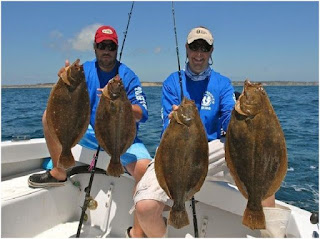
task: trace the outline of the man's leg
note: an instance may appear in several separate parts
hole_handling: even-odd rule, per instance
[[[269,197],[262,201],[262,206],[265,207],[275,207],[275,194],[273,194],[273,195]]]
[[[49,173],[52,177],[60,181],[62,181],[66,179],[66,172],[65,170],[61,168],[57,168],[58,159],[59,159],[62,149],[60,144],[56,141],[54,137],[50,132],[48,128],[46,117],[46,111],[45,111],[42,118],[43,128],[45,138],[48,150],[52,160],[53,164],[53,168]],[[31,186],[35,186],[34,183],[38,186],[36,187],[41,187],[42,179],[39,182],[40,175],[46,175],[44,174],[35,174],[30,176],[29,181],[29,185]],[[44,182],[43,187],[48,186],[48,183],[47,186]]]
[[[146,170],[148,166],[151,161],[150,159],[139,159],[138,161],[131,163],[127,164],[125,167],[129,173],[133,176],[136,182],[137,183],[138,183],[146,171]]]
[[[132,192],[135,192],[136,186],[144,174],[146,170],[149,163],[150,163],[150,159],[141,159],[135,162],[127,164],[126,167],[127,171],[134,177],[135,181],[134,191]],[[134,214],[134,222],[133,226],[129,232],[128,233],[130,237],[145,237],[144,231],[142,229],[137,218],[137,216],[135,212]]]
[[[170,201],[168,197],[164,191],[160,186],[155,175],[154,162],[152,162],[148,167],[145,173],[137,185],[135,195],[134,194],[135,211],[141,227],[147,237],[162,237],[166,236],[166,226],[162,215],[166,202],[171,206],[173,201]]]
[[[140,224],[144,231],[147,236],[147,237],[151,237],[156,238],[166,237],[166,230],[167,226],[166,226],[162,216],[162,213],[165,206],[165,204],[155,200],[142,200],[138,202],[137,203],[135,207],[137,216],[139,220]]]
[[[58,143],[57,142],[54,137],[49,131],[47,122],[46,117],[46,111],[45,111],[42,119],[44,135],[45,137],[48,150],[52,159],[53,164],[53,168],[50,172],[51,175],[55,178],[59,180],[63,180],[66,179],[66,172],[64,169],[60,168],[57,167],[57,165],[62,149],[61,145]]]

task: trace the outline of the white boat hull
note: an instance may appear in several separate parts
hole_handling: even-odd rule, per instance
[[[84,189],[88,185],[90,174],[75,174],[61,187],[33,189],[28,186],[27,180],[32,173],[44,171],[40,167],[43,159],[49,156],[44,139],[33,139],[19,142],[2,142],[1,149],[2,163],[1,204],[1,237],[25,237],[64,238],[75,237],[77,230],[82,207],[85,196]],[[251,230],[242,225],[242,217],[246,204],[246,200],[240,193],[236,187],[224,182],[215,182],[207,180],[199,192],[195,195],[199,237],[230,237],[260,237],[260,230]],[[133,178],[127,174],[117,178],[97,173],[94,178],[91,195],[98,203],[97,210],[87,210],[88,220],[84,223],[80,237],[125,237],[125,231],[133,222],[133,215],[128,213],[133,205],[132,197],[134,184]],[[276,204],[280,207],[290,208],[291,213],[286,231],[286,237],[311,237],[318,232],[318,226],[310,223],[310,217],[311,213],[277,200]],[[192,212],[189,202],[185,202],[191,224],[179,230],[169,226],[169,237],[183,237],[194,235]],[[77,145],[72,150],[78,165],[90,164],[95,152]],[[105,170],[109,162],[109,156],[104,152],[100,152],[97,167]],[[164,212],[164,216],[168,218],[168,212]]]

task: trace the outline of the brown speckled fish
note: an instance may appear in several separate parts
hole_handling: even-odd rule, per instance
[[[173,112],[173,116],[168,127],[163,135],[155,157],[155,170],[158,182],[161,187],[174,202],[173,206],[170,212],[169,223],[176,228],[181,228],[189,224],[188,216],[185,207],[185,201],[191,199],[194,194],[199,191],[203,184],[208,171],[208,143],[205,129],[202,123],[195,103],[191,100],[184,98],[178,110]]]
[[[244,197],[248,199],[247,205],[243,217],[243,224],[252,229],[265,229],[265,218],[261,202],[275,193],[279,188],[286,174],[287,168],[287,154],[285,138],[278,119],[267,95],[267,94],[260,83],[251,83],[246,79],[243,91],[235,105],[227,131],[225,147],[225,156],[227,164],[238,188]]]
[[[120,79],[118,75],[111,79],[103,90],[97,110],[96,114],[95,129],[95,135],[100,145],[111,157],[109,165],[107,169],[107,174],[113,176],[118,177],[125,172],[120,160],[120,156],[125,153],[132,144],[136,135],[136,125],[131,103],[128,99],[126,92],[121,79]]]
[[[73,156],[70,149],[78,143],[86,131],[90,120],[90,102],[84,73],[82,65],[79,65],[80,60],[78,59],[70,66],[66,70],[61,76],[56,84],[52,88],[48,101],[46,113],[46,118],[49,130],[54,138],[62,147],[62,151],[58,161],[58,167],[62,167],[66,169],[74,165],[75,163]]]

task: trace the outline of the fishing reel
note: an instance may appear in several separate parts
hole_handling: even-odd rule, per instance
[[[88,202],[88,207],[86,207],[90,210],[95,210],[97,208],[98,204],[96,200],[92,198],[94,197],[90,196],[87,200],[88,201],[87,204]]]
[[[97,209],[98,204],[96,200],[92,198],[94,197],[91,196],[86,199],[87,203],[86,201],[87,205],[87,209],[92,210],[93,210]],[[89,217],[87,213],[84,213],[83,220],[83,221],[87,222],[85,221],[88,221]]]
[[[83,219],[85,222],[88,221],[88,217],[87,213],[85,213]]]

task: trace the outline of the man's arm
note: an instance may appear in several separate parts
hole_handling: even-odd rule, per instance
[[[143,113],[143,112],[140,106],[136,104],[132,104],[132,109],[134,117],[136,121],[137,122],[138,122],[142,119]]]
[[[128,82],[128,84],[124,87],[126,87],[127,95],[132,105],[132,108],[134,116],[137,122],[145,122],[148,118],[148,111],[147,106],[146,97],[142,89],[140,81],[138,77],[132,72],[127,72],[124,77],[127,77],[126,82]]]
[[[173,110],[177,110],[179,103],[180,105],[179,97],[177,93],[173,84],[171,84],[175,81],[172,79],[170,80],[169,78],[174,76],[171,75],[163,84],[162,91],[161,103],[162,109],[161,109],[163,124],[163,129],[161,135],[162,135],[165,130],[169,124],[169,123],[172,113]]]
[[[226,83],[221,92],[220,100],[221,100],[220,116],[221,118],[222,127],[225,132],[227,131],[227,128],[231,117],[231,113],[233,109],[235,104],[235,100],[234,89],[229,78],[228,80],[228,77]]]

